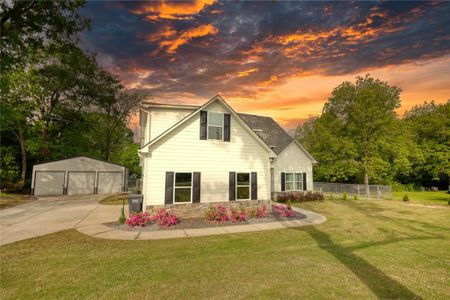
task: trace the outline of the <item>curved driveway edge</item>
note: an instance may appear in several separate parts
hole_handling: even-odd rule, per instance
[[[98,206],[105,206],[99,204],[99,201],[109,195],[76,195],[72,196],[55,196],[41,197],[28,203],[4,209],[0,211],[0,245],[3,245],[60,231],[74,228],[85,219],[94,211],[96,211]]]
[[[306,218],[299,220],[282,221],[254,224],[232,225],[228,226],[204,228],[183,229],[152,231],[129,231],[117,230],[102,224],[103,223],[116,221],[119,215],[117,212],[113,217],[110,213],[103,205],[100,205],[74,228],[84,234],[98,238],[120,240],[150,240],[180,238],[194,237],[235,233],[250,232],[296,227],[321,224],[327,220],[326,216],[310,211],[293,207],[294,210],[305,215]]]

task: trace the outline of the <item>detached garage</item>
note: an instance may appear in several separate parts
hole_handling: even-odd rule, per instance
[[[127,191],[128,177],[128,169],[124,166],[104,161],[83,156],[76,157],[33,165],[33,170],[31,188],[32,195],[40,196],[47,195],[65,195],[88,194],[103,194]]]

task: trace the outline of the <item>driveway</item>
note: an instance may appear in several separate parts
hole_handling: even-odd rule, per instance
[[[30,203],[6,209],[0,211],[0,245],[6,244],[68,229],[74,228],[89,215],[94,214],[99,205],[99,201],[108,195],[79,195],[75,196],[42,197]],[[118,208],[114,205],[106,209],[115,215]]]

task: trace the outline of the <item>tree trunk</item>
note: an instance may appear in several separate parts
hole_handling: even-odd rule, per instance
[[[40,159],[48,160],[49,154],[50,156],[50,151],[48,143],[48,128],[49,126],[47,121],[44,126],[41,130],[41,144],[39,153],[40,155]]]
[[[104,154],[104,159],[107,161],[109,161],[110,155],[111,140],[111,136],[109,132],[107,132],[106,137],[106,142]]]
[[[24,136],[22,125],[19,122],[17,125],[18,130],[18,134],[17,136],[20,144],[21,152],[21,175],[19,185],[22,190],[23,190],[25,184],[25,180],[27,168],[27,151]]]
[[[367,198],[369,198],[370,194],[369,189],[369,176],[368,171],[369,173],[367,162],[365,162],[364,165],[364,182],[366,193]]]

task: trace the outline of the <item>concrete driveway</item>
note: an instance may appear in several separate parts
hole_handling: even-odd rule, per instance
[[[79,195],[75,196],[42,197],[30,203],[6,209],[0,211],[0,245],[35,237],[68,229],[74,228],[90,215],[95,214],[96,209],[100,206],[105,207],[106,211],[109,215],[118,217],[117,211],[120,211],[120,206],[112,205],[108,208],[104,205],[100,205],[99,201],[108,195]]]

